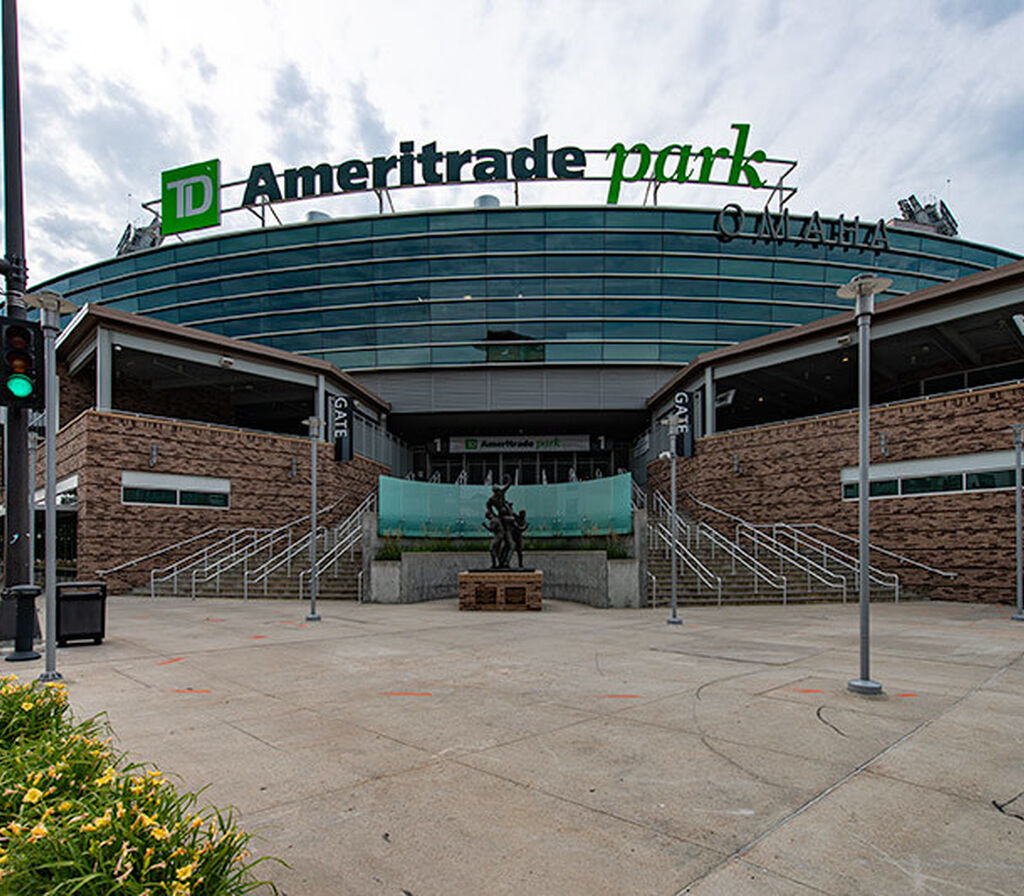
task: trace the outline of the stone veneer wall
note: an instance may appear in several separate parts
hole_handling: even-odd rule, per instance
[[[855,537],[857,533],[857,501],[841,501],[840,469],[857,464],[857,414],[848,412],[813,419],[718,434],[697,441],[695,457],[676,461],[678,488],[752,523],[818,523]],[[872,564],[899,573],[905,588],[934,598],[1009,603],[1015,599],[1014,560],[1014,491],[1000,491],[874,499],[870,502],[872,543],[936,568],[959,574],[950,581],[873,553]],[[871,412],[871,464],[1013,449],[1009,425],[1024,416],[1024,383],[881,406]],[[649,485],[669,495],[670,461],[658,459],[648,467]],[[722,528],[723,518],[685,502],[684,509]],[[888,456],[881,454],[880,433],[885,433]]]
[[[92,578],[98,570],[112,567],[213,527],[276,527],[310,512],[310,446],[309,439],[208,425],[145,418],[114,412],[86,411],[60,431],[57,448],[57,479],[78,473],[78,579]],[[230,509],[123,505],[121,501],[121,474],[123,470],[230,478]],[[319,506],[324,507],[344,497],[332,516],[323,520],[328,524],[346,515],[374,488],[379,474],[390,472],[383,464],[358,456],[348,463],[334,462],[332,445],[320,442],[317,457]],[[113,589],[139,583],[140,576],[128,574],[108,581]],[[149,467],[152,445],[157,449],[156,466]],[[294,458],[296,474],[289,476]]]

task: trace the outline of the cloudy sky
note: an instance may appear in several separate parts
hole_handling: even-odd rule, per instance
[[[91,0],[23,0],[19,3],[28,262],[31,283],[111,255],[126,223],[149,223],[140,202],[159,196],[161,170],[219,157],[224,181],[246,178],[254,162],[286,167],[395,153],[399,140],[437,141],[442,149],[515,148],[548,133],[552,144],[595,148],[642,141],[656,148],[673,143],[730,143],[730,123],[751,122],[751,143],[776,157],[798,160],[792,211],[879,218],[896,215],[896,200],[911,193],[946,200],[967,239],[1024,251],[1024,4],[1019,0],[619,0],[445,0],[441,2],[322,0]],[[428,205],[468,206],[480,188],[405,191],[393,197],[399,210]],[[718,206],[732,198],[756,209],[756,196],[711,194],[682,185],[662,190],[660,204]],[[523,202],[601,202],[603,189],[530,186],[521,193]],[[356,214],[376,210],[375,198],[348,196],[331,213]],[[301,220],[313,204],[281,206],[283,220]],[[622,202],[640,202],[643,194],[623,192]],[[251,226],[244,212],[230,226]]]

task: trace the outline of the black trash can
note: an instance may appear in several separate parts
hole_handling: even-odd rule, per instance
[[[105,636],[105,617],[107,589],[105,582],[65,582],[56,584],[56,634],[58,646],[66,646],[70,640],[91,640],[96,644],[100,644]]]

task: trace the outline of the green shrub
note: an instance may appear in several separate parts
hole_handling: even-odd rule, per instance
[[[0,895],[21,896],[105,896],[114,892],[131,896],[237,896],[264,887],[277,894],[275,885],[252,879],[251,870],[263,859],[247,863],[249,836],[234,826],[231,816],[212,809],[197,810],[197,794],[179,794],[158,770],[125,763],[124,754],[111,749],[109,727],[95,719],[74,725],[69,712],[65,687],[59,684],[19,684],[12,675],[0,680]]]

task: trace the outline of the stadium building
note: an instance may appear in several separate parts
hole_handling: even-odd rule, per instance
[[[660,424],[680,390],[690,398],[695,443],[679,474],[697,517],[711,513],[698,503],[761,523],[848,519],[853,441],[827,458],[801,504],[774,500],[807,484],[750,474],[762,461],[746,448],[764,438],[767,458],[778,425],[811,425],[842,439],[856,397],[849,302],[836,297],[837,288],[865,270],[892,279],[877,305],[883,328],[873,401],[888,406],[910,428],[931,396],[1003,389],[992,427],[1008,426],[1024,377],[1018,255],[961,239],[945,206],[902,202],[902,219],[866,222],[853,215],[744,210],[737,202],[711,209],[641,206],[604,205],[502,206],[489,194],[467,209],[385,213],[384,190],[379,215],[329,218],[315,211],[305,223],[267,226],[174,242],[127,232],[122,254],[40,284],[82,307],[60,339],[62,480],[67,514],[76,513],[78,564],[97,571],[204,527],[257,526],[302,513],[307,417],[327,422],[319,437],[330,482],[321,497],[351,511],[381,472],[436,483],[564,483],[631,473],[636,483],[664,486],[667,432]],[[260,183],[265,203],[302,197],[297,174],[281,178],[288,196],[265,194],[277,177],[271,169],[244,181],[247,200]],[[709,150],[700,174],[711,185],[744,173],[746,125],[739,130],[731,173],[716,182]],[[810,469],[801,438],[786,443],[795,469]],[[630,153],[619,145],[611,181],[641,180],[622,174]],[[963,493],[970,474],[994,472],[976,459],[959,470]],[[564,177],[583,164],[568,148],[560,149]],[[1005,458],[1000,454],[996,503],[1007,499]],[[330,450],[341,425],[348,440],[334,467]],[[209,206],[178,188],[178,209]],[[881,490],[917,477],[889,470]],[[350,183],[356,161],[338,165],[339,183]],[[931,443],[906,457],[909,464],[935,452]],[[987,451],[1006,447],[992,432],[983,439]],[[171,186],[214,177],[211,168]],[[362,168],[387,174],[387,159]],[[903,557],[929,548],[907,543]]]

